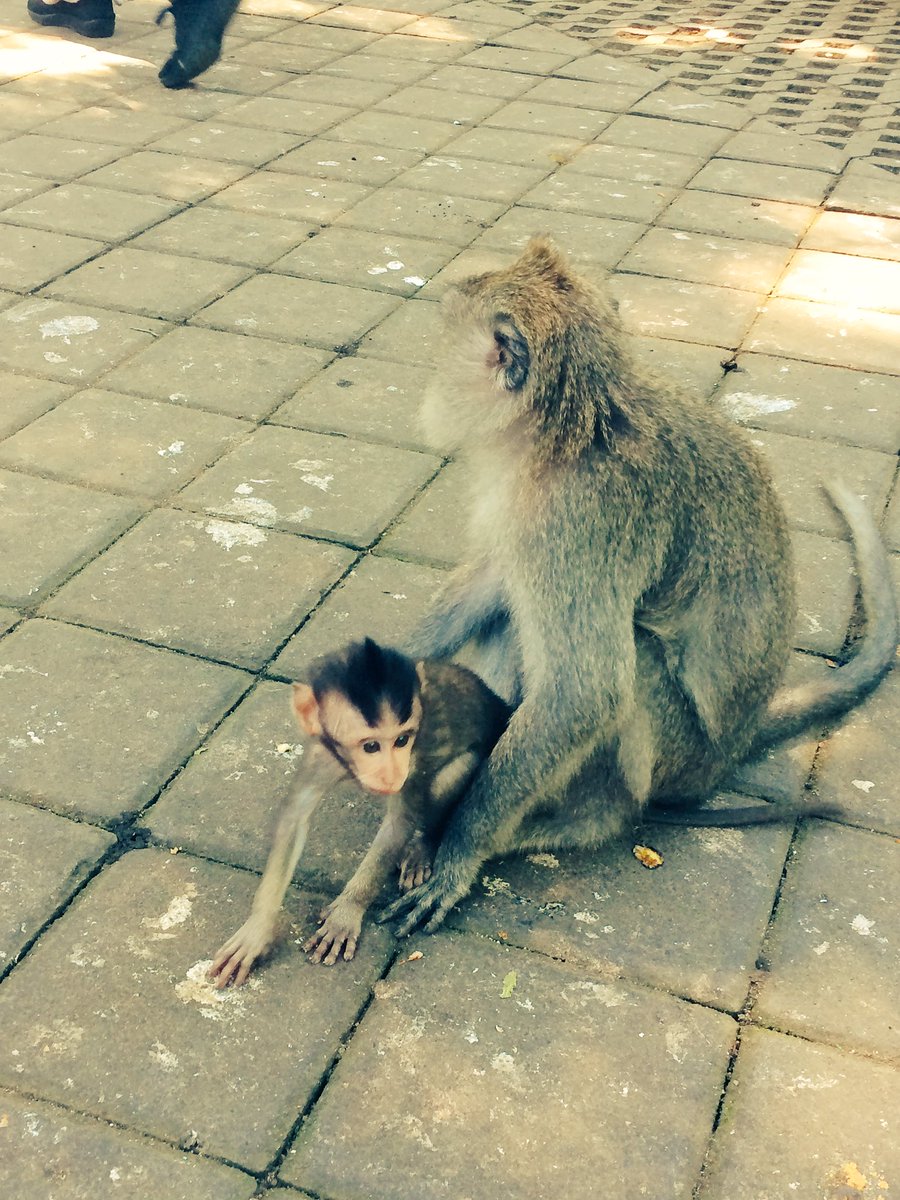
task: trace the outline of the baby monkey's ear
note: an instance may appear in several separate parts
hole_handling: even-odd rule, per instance
[[[427,678],[425,668],[425,664],[422,660],[415,664],[415,669],[421,691],[424,692],[427,686]]]
[[[292,692],[292,708],[295,716],[302,730],[310,737],[322,737],[323,729],[319,714],[319,706],[312,687],[305,683],[293,683]]]

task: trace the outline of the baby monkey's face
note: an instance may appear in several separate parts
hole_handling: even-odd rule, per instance
[[[421,719],[421,704],[416,698],[409,719],[402,723],[386,704],[376,724],[370,726],[361,714],[341,696],[332,694],[324,697],[320,710],[323,726],[337,744],[343,757],[361,786],[379,795],[396,795],[404,787],[411,768],[411,754]]]
[[[418,694],[414,697],[409,718],[402,722],[387,704],[383,704],[378,720],[370,725],[356,707],[340,692],[330,691],[317,703],[311,690],[295,684],[294,707],[299,723],[308,735],[320,738],[326,746],[330,744],[361,786],[370,792],[385,796],[398,794],[405,785],[411,768],[413,747],[422,718],[422,707]]]

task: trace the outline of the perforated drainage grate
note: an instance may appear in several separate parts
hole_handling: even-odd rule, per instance
[[[497,0],[537,22],[591,42],[603,53],[630,57],[665,74],[666,78],[706,94],[743,103],[770,121],[900,172],[900,7],[895,2],[839,0],[720,0],[694,9],[679,0],[593,0],[583,3],[548,3],[544,0]]]

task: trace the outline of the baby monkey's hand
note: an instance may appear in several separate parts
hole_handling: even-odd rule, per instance
[[[245,923],[219,950],[208,971],[208,976],[214,980],[218,988],[224,988],[232,982],[239,987],[246,981],[255,962],[265,954],[271,946],[274,939],[274,922],[251,916]]]

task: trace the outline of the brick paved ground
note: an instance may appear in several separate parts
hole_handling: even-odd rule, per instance
[[[188,92],[164,92],[154,76],[172,41],[145,0],[123,6],[115,40],[93,45],[36,31],[19,0],[0,0],[0,804],[0,1193],[16,1200],[232,1200],[278,1191],[330,1200],[599,1197],[723,1200],[891,1198],[900,1186],[897,949],[900,938],[900,672],[833,736],[804,743],[737,781],[751,795],[814,791],[844,808],[847,819],[742,831],[646,830],[666,864],[650,873],[619,843],[598,854],[540,855],[489,865],[482,884],[438,936],[396,946],[387,930],[367,927],[357,960],[334,970],[310,966],[298,950],[323,894],[335,894],[378,818],[357,796],[334,796],[298,871],[282,948],[243,992],[217,993],[202,980],[205,963],[244,916],[264,859],[271,814],[294,766],[286,684],[314,654],[363,630],[390,637],[412,622],[460,551],[460,471],[424,443],[411,420],[431,362],[441,291],[459,273],[507,260],[533,231],[550,230],[586,269],[614,269],[613,287],[642,356],[736,414],[769,456],[794,529],[801,593],[795,670],[812,674],[843,647],[855,597],[847,541],[816,484],[839,474],[866,499],[900,553],[896,452],[900,427],[900,180],[833,147],[801,140],[718,98],[696,94],[485,1],[387,0],[348,7],[301,0],[248,0],[229,37],[226,58]]]

